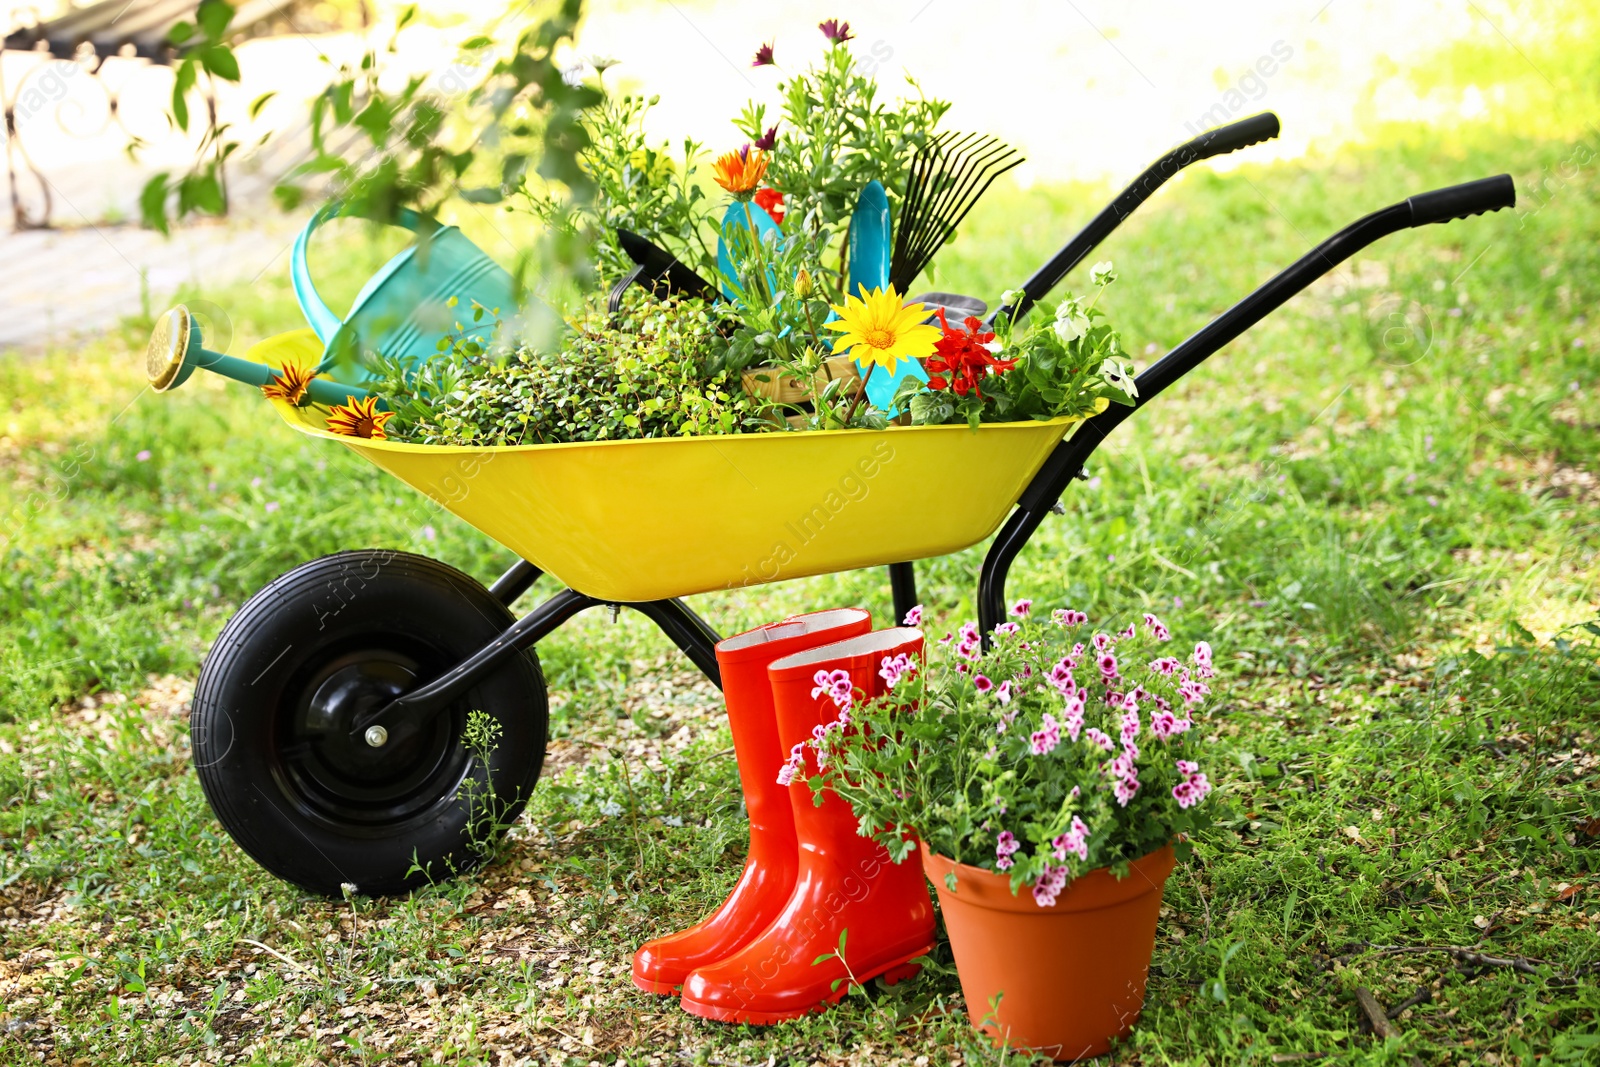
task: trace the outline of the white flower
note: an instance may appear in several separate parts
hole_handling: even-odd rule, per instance
[[[1103,380],[1123,391],[1129,398],[1138,398],[1138,393],[1131,368],[1112,358],[1105,359],[1100,368],[1099,373]]]
[[[1105,286],[1116,280],[1117,276],[1112,260],[1097,262],[1091,269],[1091,282],[1097,286]]]
[[[1004,349],[1004,345],[997,340],[986,343],[980,346],[992,354],[998,354]]]
[[[1053,329],[1065,345],[1086,335],[1090,327],[1089,321],[1080,308],[1076,300],[1069,299],[1062,302],[1057,309]]]
[[[1001,305],[1004,307],[1015,307],[1021,300],[1024,292],[1020,289],[1011,289],[1003,292],[1001,296]]]

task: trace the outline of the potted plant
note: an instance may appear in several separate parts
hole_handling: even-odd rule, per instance
[[[1003,1042],[1066,1060],[1101,1054],[1130,1031],[1141,1009],[1164,883],[1192,832],[1201,826],[1210,785],[1194,758],[1194,716],[1206,700],[1214,673],[1210,647],[1202,641],[1185,657],[1173,654],[1167,627],[1152,614],[1111,632],[1092,630],[1084,613],[1062,608],[1037,621],[1026,599],[1015,604],[985,653],[974,623],[944,636],[924,665],[903,657],[881,665],[890,693],[868,704],[850,707],[812,738],[822,770],[810,780],[814,790],[833,789],[853,805],[863,833],[877,837],[899,862],[917,850],[937,892],[972,1023]]]

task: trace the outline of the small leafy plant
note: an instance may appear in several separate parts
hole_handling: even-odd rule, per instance
[[[1168,628],[1153,614],[1117,632],[1091,632],[1084,613],[1062,608],[1042,623],[1032,618],[1030,601],[1022,600],[993,632],[993,647],[985,653],[975,623],[943,637],[926,665],[905,656],[884,659],[880,672],[889,688],[887,695],[859,706],[847,679],[818,672],[817,695],[829,694],[840,716],[791,753],[782,775],[790,778],[815,765],[808,782],[817,796],[831,788],[852,805],[863,832],[879,839],[898,862],[907,858],[919,837],[932,852],[1011,877],[1013,892],[1029,885],[1039,906],[1051,906],[1070,880],[1101,866],[1125,875],[1128,863],[1205,826],[1202,804],[1212,787],[1195,760],[1194,728],[1215,676],[1211,647],[1202,640],[1184,660],[1170,654]]]
[[[938,424],[964,421],[975,428],[981,423],[1092,416],[1114,402],[1132,405],[1138,395],[1132,372],[1122,352],[1120,336],[1095,305],[1117,275],[1110,261],[1095,265],[1091,276],[1097,290],[1086,304],[1070,295],[1058,305],[1052,321],[1037,323],[1019,334],[1010,315],[1002,312],[989,330],[974,316],[958,327],[939,316],[944,333],[935,354],[923,363],[930,376],[926,386],[911,377],[902,382],[895,403],[910,410],[913,424]],[[1014,307],[1020,294],[1010,290],[1001,297],[1004,307]]]
[[[415,411],[415,420],[402,430],[404,439],[423,443],[511,445],[735,433],[770,426],[763,416],[765,401],[742,391],[727,370],[714,369],[724,344],[716,329],[717,321],[701,301],[675,298],[658,301],[645,297],[617,321],[596,307],[575,317],[561,350],[549,354],[523,345],[502,358],[479,357],[460,361],[449,392]]]

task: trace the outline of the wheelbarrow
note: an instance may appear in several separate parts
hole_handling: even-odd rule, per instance
[[[515,818],[540,776],[549,704],[535,649],[539,641],[583,610],[626,607],[647,616],[715,684],[717,632],[681,599],[692,594],[887,564],[897,618],[917,604],[913,561],[969,548],[994,534],[977,580],[978,623],[986,636],[1002,621],[1008,568],[1098,445],[1123,421],[1321,275],[1386,234],[1514,206],[1513,181],[1503,175],[1413,196],[1343,228],[1140,373],[1136,407],[1114,406],[1087,419],[953,427],[939,426],[500,447],[429,447],[330,435],[307,410],[278,403],[279,414],[297,431],[350,447],[516,553],[521,558],[488,588],[444,563],[408,553],[375,549],[341,552],[297,567],[260,590],[227,624],[201,666],[192,711],[192,755],[209,803],[232,838],[269,871],[314,893],[394,893],[469,869],[482,859],[485,838]],[[1277,136],[1277,117],[1266,113],[1207,133],[1163,155],[1025,283],[1013,312],[1023,314],[1170,177],[1190,163]],[[316,355],[323,344],[308,330],[263,342],[261,353]],[[510,607],[546,573],[562,587],[519,619]],[[965,488],[962,499],[931,500],[925,486],[955,476]],[[495,744],[470,744],[473,715],[490,717]]]

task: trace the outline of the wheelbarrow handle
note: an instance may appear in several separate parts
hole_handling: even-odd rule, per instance
[[[1281,125],[1276,114],[1265,112],[1225,126],[1210,130],[1171,150],[1149,167],[1021,286],[1022,296],[1013,307],[999,307],[989,317],[990,321],[1002,311],[1019,318],[1048,293],[1125,219],[1163,184],[1185,167],[1199,160],[1229,153],[1278,136]]]
[[[1515,188],[1510,174],[1502,174],[1417,195],[1406,199],[1412,214],[1410,226],[1418,226],[1433,223],[1442,223],[1515,206]]]
[[[1136,378],[1137,398],[1133,407],[1114,404],[1101,414],[1087,420],[1074,436],[1058,445],[1019,498],[1017,507],[994,538],[980,573],[978,603],[980,630],[986,637],[1003,618],[1005,581],[1011,563],[1098,445],[1114,428],[1170,385],[1345,260],[1381,238],[1407,228],[1448,221],[1515,206],[1515,189],[1510,175],[1501,175],[1417,195],[1370,214],[1336,233],[1168,352]]]

